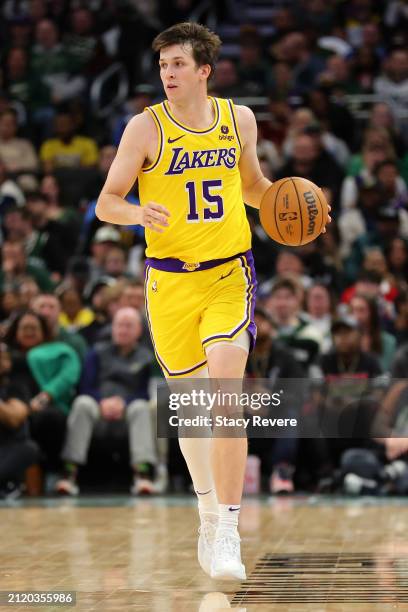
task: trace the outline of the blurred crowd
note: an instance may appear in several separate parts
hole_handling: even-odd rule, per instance
[[[162,375],[153,355],[144,309],[143,261],[144,228],[103,225],[95,215],[96,202],[128,120],[146,106],[163,99],[154,58],[147,50],[154,36],[164,28],[193,14],[200,3],[193,0],[147,1],[141,0],[4,0],[0,9],[0,495],[54,493],[77,495],[88,464],[104,455],[115,461],[128,448],[119,463],[136,495],[189,487],[177,444],[157,444],[155,437],[155,385]],[[293,412],[300,417],[343,406],[359,426],[334,440],[296,439],[250,440],[250,453],[261,458],[261,489],[276,493],[297,490],[334,490],[407,493],[408,397],[408,3],[403,0],[304,0],[266,3],[271,15],[258,21],[254,8],[265,3],[226,0],[207,7],[225,43],[210,89],[211,94],[250,104],[258,118],[258,154],[264,174],[272,180],[291,175],[306,177],[322,187],[332,207],[333,222],[315,242],[293,250],[278,246],[266,236],[253,209],[248,211],[259,284],[257,309],[258,341],[248,363],[248,377],[275,380],[280,377],[316,381],[307,397],[293,403]],[[100,98],[107,97],[109,113],[102,113],[95,101],[95,83],[119,62],[129,89],[126,99],[115,104],[110,80]],[[382,421],[381,435],[369,440],[367,431],[375,420]],[[139,204],[136,184],[127,199],[135,205]]]

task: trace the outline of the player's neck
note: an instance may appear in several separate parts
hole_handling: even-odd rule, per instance
[[[196,129],[203,130],[211,126],[214,120],[214,109],[213,105],[209,99],[207,92],[204,92],[183,101],[173,102],[168,101],[171,113],[180,122],[192,128]]]

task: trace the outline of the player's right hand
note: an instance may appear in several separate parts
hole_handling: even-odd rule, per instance
[[[168,220],[170,214],[168,210],[163,206],[154,202],[149,202],[141,208],[141,219],[140,224],[145,227],[151,230],[159,233],[163,233],[163,229],[169,225]]]

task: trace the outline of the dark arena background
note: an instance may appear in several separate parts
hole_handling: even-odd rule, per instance
[[[407,0],[3,0],[0,4],[0,388],[0,609],[39,610],[202,612],[226,610],[303,612],[408,610],[408,4]],[[165,382],[153,352],[144,304],[144,227],[103,224],[95,214],[96,203],[128,121],[146,107],[164,100],[157,59],[150,48],[155,35],[180,21],[200,22],[216,32],[224,43],[208,93],[252,108],[258,123],[258,155],[263,174],[271,180],[294,176],[307,178],[321,187],[331,207],[332,222],[316,240],[302,247],[285,247],[267,238],[255,209],[247,206],[258,282],[256,320],[259,338],[247,365],[247,379],[289,398],[286,414],[307,429],[279,435],[250,435],[240,527],[247,577],[242,583],[212,581],[197,565],[197,500],[175,436],[157,437],[157,387]],[[126,199],[139,205],[137,183]]]

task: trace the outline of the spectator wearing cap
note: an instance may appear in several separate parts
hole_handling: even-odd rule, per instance
[[[401,235],[401,225],[399,211],[393,208],[387,207],[381,207],[377,209],[375,216],[375,222],[370,230],[365,234],[359,236],[352,245],[350,254],[344,261],[344,268],[346,276],[349,282],[355,281],[362,264],[366,250],[372,247],[379,247],[384,252],[389,242],[394,238]]]
[[[57,168],[89,168],[97,165],[98,157],[98,148],[96,142],[91,138],[81,135],[77,133],[72,115],[64,111],[60,111],[56,116],[54,122],[54,137],[46,140],[42,145],[40,151],[40,158],[45,172],[51,172]]]
[[[114,316],[111,339],[107,342],[99,343],[87,354],[79,394],[72,407],[65,444],[62,455],[66,466],[65,477],[57,483],[57,492],[74,495],[79,493],[77,481],[78,466],[86,464],[92,435],[97,425],[102,423],[105,434],[109,431],[110,422],[121,420],[127,424],[130,448],[131,462],[134,473],[134,482],[132,488],[134,494],[154,492],[153,478],[157,457],[154,443],[148,396],[148,387],[153,357],[152,353],[139,344],[142,329],[140,316],[136,310],[129,308],[121,308]]]
[[[66,343],[74,349],[83,362],[87,349],[87,344],[84,339],[80,334],[68,330],[60,325],[59,320],[61,312],[61,305],[57,296],[52,293],[46,293],[42,292],[30,300],[30,308],[45,319],[52,333],[55,340]]]
[[[90,270],[89,281],[92,285],[99,277],[103,275],[104,264],[106,256],[111,247],[119,245],[121,242],[121,234],[117,229],[110,225],[101,225],[95,233],[91,245],[91,257],[89,258]]]
[[[290,418],[296,418],[301,408],[301,397],[296,388],[296,379],[303,378],[303,369],[297,362],[288,348],[277,339],[277,326],[267,311],[258,307],[255,311],[255,320],[257,327],[257,342],[254,350],[249,357],[247,365],[247,375],[251,378],[260,379],[259,384],[267,383],[269,392],[275,389],[283,389],[290,406]],[[295,469],[298,441],[295,437],[271,439],[254,438],[249,441],[250,452],[261,455],[269,481],[269,491],[274,494],[285,492],[289,493],[294,491],[293,476]]]
[[[94,319],[94,314],[92,310],[84,305],[81,293],[74,287],[70,285],[62,285],[57,292],[61,305],[61,311],[59,315],[59,324],[69,332],[76,332],[90,324]]]
[[[348,448],[358,445],[357,441],[351,439],[355,437],[368,439],[370,424],[378,409],[378,404],[369,400],[375,379],[381,376],[382,370],[377,358],[362,349],[362,330],[357,320],[348,314],[334,319],[331,329],[333,344],[333,349],[321,357],[318,363],[323,382],[313,399],[319,411],[321,422],[331,426],[334,430],[331,434],[332,439],[326,439],[326,442],[311,445],[311,451],[318,449],[321,454],[320,459],[325,465],[331,463],[335,468],[338,464],[341,454]]]
[[[362,336],[361,341],[363,350],[376,356],[384,372],[389,372],[396,350],[396,340],[394,336],[382,329],[377,299],[372,297],[358,294],[351,299],[350,306],[351,315],[355,318],[360,327]]]
[[[18,128],[16,112],[11,108],[0,113],[0,155],[9,173],[17,174],[25,172],[36,172],[39,165],[39,161],[35,149],[29,140],[17,137]]]

